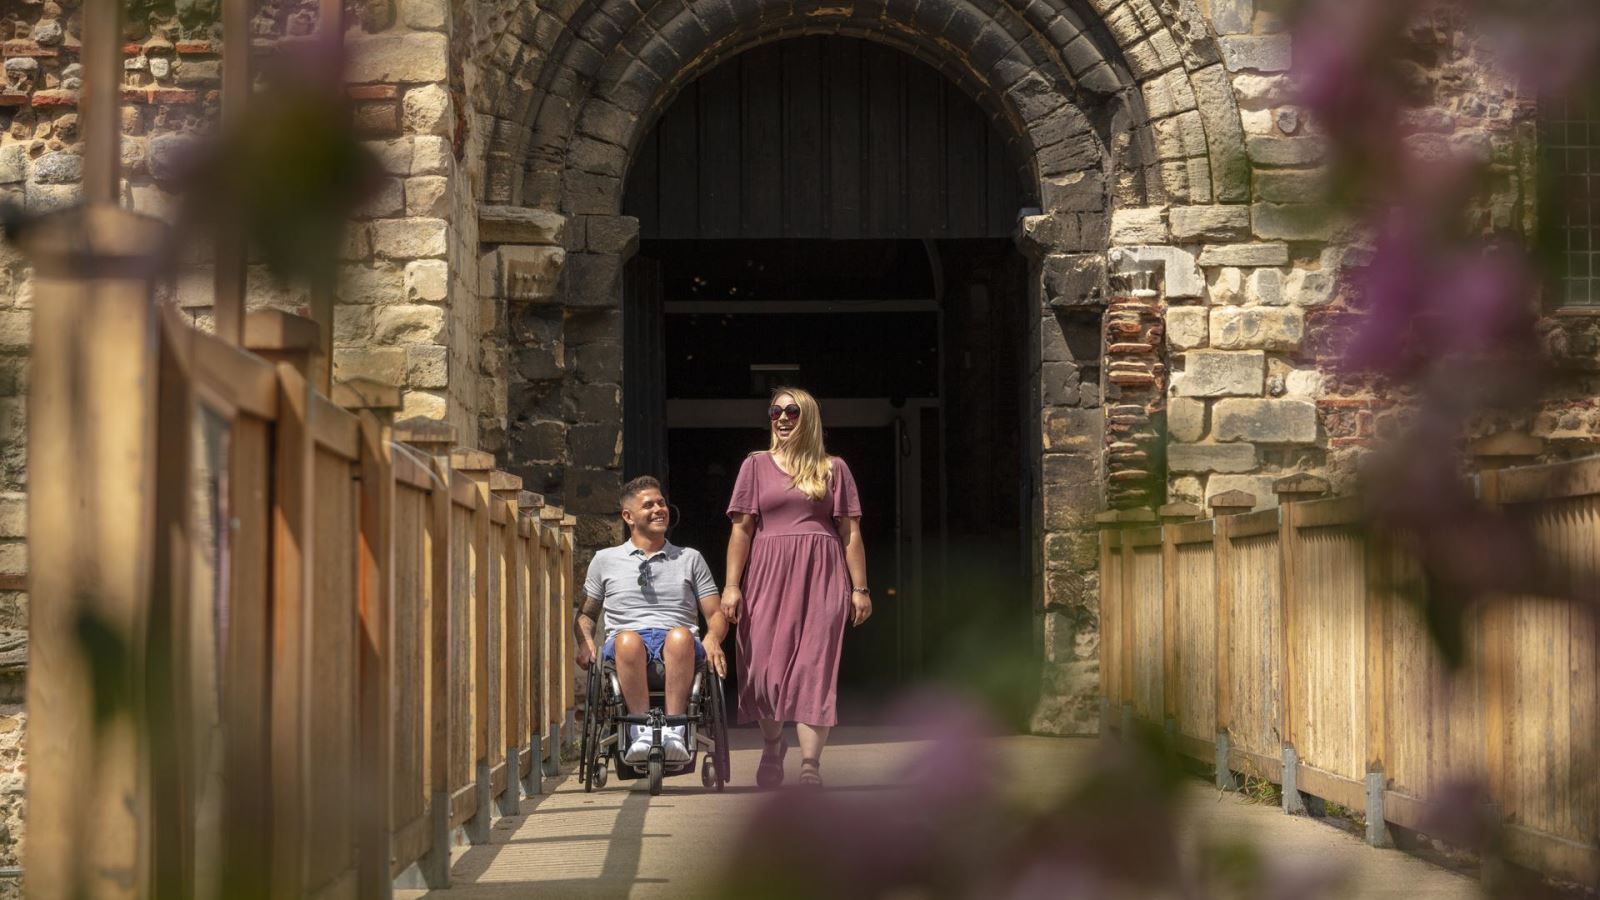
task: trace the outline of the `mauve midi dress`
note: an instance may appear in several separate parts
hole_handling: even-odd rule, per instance
[[[741,724],[763,719],[829,726],[836,724],[836,688],[842,641],[851,608],[850,583],[843,546],[833,519],[862,515],[856,485],[845,461],[833,457],[829,491],[821,500],[812,500],[792,485],[792,480],[765,451],[748,456],[741,465],[727,513],[753,513],[757,526],[742,583],[743,605],[737,640],[740,683],[738,708]]]

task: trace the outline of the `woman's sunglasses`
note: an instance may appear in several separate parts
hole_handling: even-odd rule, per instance
[[[786,415],[793,420],[798,420],[801,414],[801,408],[796,404],[790,404],[786,406],[780,406],[774,405],[768,408],[769,419],[774,422],[779,420],[781,416]]]

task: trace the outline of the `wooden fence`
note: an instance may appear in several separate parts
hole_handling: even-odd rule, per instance
[[[449,428],[387,423],[399,392],[372,385],[339,385],[330,399],[307,377],[321,342],[315,323],[280,313],[252,313],[243,321],[243,347],[193,329],[176,311],[158,307],[138,266],[86,263],[140,257],[155,225],[121,209],[91,205],[41,225],[32,249],[39,276],[30,408],[32,666],[29,675],[29,826],[25,864],[28,894],[37,897],[382,897],[398,876],[435,886],[447,884],[452,841],[487,841],[490,823],[555,772],[572,712],[573,519],[526,491],[485,453],[451,449]]]
[[[1368,539],[1358,500],[1346,498],[1284,504],[1279,508],[1192,522],[1102,532],[1102,682],[1106,730],[1126,730],[1138,719],[1161,725],[1178,753],[1215,765],[1222,788],[1242,772],[1282,785],[1286,810],[1303,811],[1306,796],[1333,802],[1366,814],[1370,842],[1389,841],[1390,825],[1419,830],[1446,786],[1471,778],[1485,784],[1511,860],[1550,874],[1593,884],[1600,880],[1600,778],[1594,754],[1600,743],[1600,696],[1595,583],[1575,585],[1578,603],[1511,597],[1474,612],[1465,630],[1470,666],[1452,671],[1436,652],[1415,602],[1418,569],[1404,554]],[[1532,528],[1548,558],[1579,572],[1600,572],[1600,458],[1482,474],[1480,497]]]

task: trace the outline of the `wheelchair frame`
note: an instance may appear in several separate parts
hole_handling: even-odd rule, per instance
[[[660,795],[663,778],[693,772],[698,761],[703,786],[723,791],[729,776],[729,753],[723,679],[715,675],[704,660],[698,660],[685,715],[667,716],[664,711],[664,690],[650,689],[650,709],[642,715],[627,715],[613,660],[596,660],[587,671],[586,699],[580,756],[579,779],[586,793],[604,787],[613,765],[620,780],[648,777],[650,795]],[[624,724],[643,725],[652,729],[652,747],[645,763],[631,764],[622,761]],[[683,724],[690,757],[686,762],[672,763],[665,760],[661,729]]]

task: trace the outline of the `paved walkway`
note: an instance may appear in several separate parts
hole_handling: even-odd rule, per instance
[[[586,794],[571,776],[552,793],[524,802],[523,814],[500,821],[491,844],[458,850],[453,870],[456,885],[450,891],[396,893],[400,898],[502,898],[532,896],[551,898],[695,898],[705,896],[711,873],[705,863],[738,838],[743,821],[769,795],[750,787],[759,753],[759,735],[751,729],[734,731],[733,767],[736,781],[721,795],[702,789],[697,776],[668,779],[663,796],[650,798],[642,781],[620,783],[614,778],[602,791]],[[1180,803],[1181,841],[1191,856],[1199,845],[1244,839],[1264,848],[1271,863],[1310,870],[1334,867],[1349,874],[1347,896],[1385,898],[1476,898],[1476,882],[1397,851],[1373,850],[1353,835],[1324,822],[1284,815],[1276,808],[1214,791],[1196,778]],[[906,763],[927,745],[903,740],[882,729],[839,728],[828,750],[825,767],[831,790],[886,791],[905,777]],[[1066,789],[1089,765],[1098,743],[1092,740],[1017,737],[1001,739],[1010,790],[1043,799]],[[798,753],[791,749],[789,779],[798,773]]]

